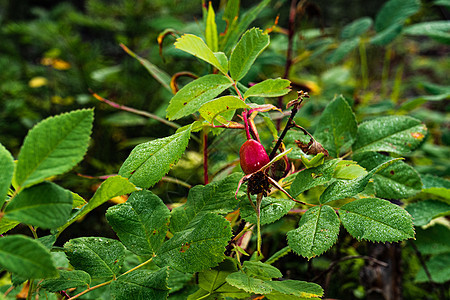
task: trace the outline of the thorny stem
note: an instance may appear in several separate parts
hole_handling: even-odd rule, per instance
[[[293,120],[298,111],[298,107],[299,107],[303,100],[303,96],[304,97],[310,98],[308,94],[303,92],[304,91],[300,91],[299,94],[298,101],[294,105],[291,111],[291,114],[289,119],[282,133],[278,139],[277,142],[271,152],[269,156],[269,159],[273,159],[275,157],[276,153],[282,142],[287,132],[293,125]]]

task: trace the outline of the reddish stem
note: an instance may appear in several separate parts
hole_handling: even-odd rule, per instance
[[[246,136],[248,140],[252,139],[250,132],[248,118],[248,111],[245,109],[242,114],[243,120],[244,118],[244,123],[246,134]]]
[[[208,172],[208,139],[207,132],[204,132],[203,137],[203,156],[204,164],[203,162],[204,179],[204,183],[205,185],[209,183]]]

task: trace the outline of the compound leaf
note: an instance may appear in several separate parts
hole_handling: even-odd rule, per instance
[[[87,150],[93,121],[93,109],[87,110],[78,110],[48,118],[39,123],[28,132],[20,151],[15,172],[15,181],[18,186],[25,187],[38,183],[49,177],[61,174],[73,168],[83,157]]]
[[[177,162],[184,152],[188,144],[191,131],[189,127],[189,129],[179,132],[167,137],[154,140],[140,144],[134,148],[119,170],[119,175],[128,178],[131,183],[143,188],[148,188],[152,186],[162,179],[163,176],[170,170],[171,166]]]
[[[110,279],[115,277],[119,273],[125,258],[125,248],[119,241],[102,237],[83,237],[72,239],[64,244],[65,252],[72,266],[76,269],[82,270],[88,273],[94,279]]]
[[[397,242],[405,239],[414,238],[414,228],[411,216],[402,208],[385,200],[377,198],[362,198],[346,204],[340,208],[339,213],[342,223],[349,233],[358,240],[364,239],[375,242]]]
[[[338,217],[334,211],[330,206],[325,205],[323,206],[317,206],[310,209],[304,214],[300,220],[298,228],[287,232],[288,244],[294,252],[309,259],[313,257],[321,254],[328,250],[336,241],[338,236],[340,223]]]
[[[156,252],[162,244],[167,233],[170,216],[170,211],[160,198],[148,190],[143,190],[132,193],[126,202],[109,208],[106,214],[107,220],[117,234],[122,243],[132,252],[140,256],[150,256],[156,253]]]

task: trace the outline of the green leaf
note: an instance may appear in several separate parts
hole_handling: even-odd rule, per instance
[[[361,176],[363,176],[367,174],[367,172],[364,168],[357,164],[357,162],[349,160],[343,160],[338,162],[335,172],[333,176],[334,178],[351,180]]]
[[[337,180],[330,184],[321,195],[319,200],[321,204],[324,204],[333,201],[350,197],[354,196],[363,191],[367,185],[369,181],[375,173],[383,170],[401,159],[392,159],[379,165],[366,174],[356,178],[352,180]]]
[[[372,25],[373,22],[371,18],[367,17],[363,17],[356,20],[347,25],[342,29],[341,34],[341,38],[344,39],[352,39],[360,36],[367,32]]]
[[[340,208],[339,213],[342,223],[349,233],[358,240],[364,239],[375,242],[396,242],[414,237],[414,228],[411,216],[402,208],[385,200],[374,198],[362,198],[346,204]]]
[[[291,91],[290,84],[292,83],[286,79],[277,78],[275,79],[267,79],[252,86],[244,93],[244,98],[253,97],[277,97],[285,95]]]
[[[71,265],[76,269],[85,271],[94,279],[112,279],[118,274],[125,259],[125,248],[119,241],[102,237],[82,237],[69,240],[69,241],[64,244],[64,248]]]
[[[129,178],[130,182],[142,188],[148,188],[152,186],[162,179],[163,176],[168,173],[172,165],[176,163],[182,155],[188,145],[191,131],[192,130],[188,129],[170,136],[140,144],[134,148],[119,170],[119,175]]]
[[[322,114],[316,129],[314,136],[319,143],[328,151],[331,157],[335,157],[339,156],[341,152],[346,151],[354,141],[357,133],[357,125],[355,117],[348,103],[343,96],[339,96],[329,103]]]
[[[446,253],[450,253],[450,231],[447,225],[438,224],[434,224],[434,225],[425,229],[419,228],[421,227],[416,227],[416,240],[415,242],[418,249],[422,255],[432,255]]]
[[[235,262],[232,259],[228,258],[221,263],[216,267],[209,270],[204,271],[198,274],[198,284],[200,288],[210,293],[238,293],[242,291],[230,285],[226,281],[226,277],[230,274],[237,271],[237,267]]]
[[[273,289],[272,293],[266,296],[269,299],[279,299],[269,295],[273,294],[273,296],[279,295],[277,294],[289,295],[290,299],[296,299],[293,297],[308,298],[306,299],[313,298],[320,298],[323,294],[323,289],[317,284],[309,282],[293,280],[284,280],[282,281],[273,281],[268,283]]]
[[[93,109],[87,110],[78,110],[45,119],[30,130],[27,135],[22,146],[18,157],[18,161],[15,172],[15,180],[18,186],[25,187],[38,183],[49,177],[61,174],[73,168],[77,163],[81,161],[88,148],[89,137],[91,132],[93,120]]]
[[[373,178],[377,197],[388,199],[401,199],[411,197],[420,192],[422,188],[422,183],[419,174],[413,168],[402,161],[398,161],[373,175]],[[365,152],[355,155],[353,158],[358,161],[360,165],[370,170],[381,164],[390,160],[390,157],[374,152]]]
[[[217,27],[215,19],[215,13],[211,2],[209,2],[208,12],[207,17],[205,33],[206,43],[210,49],[214,52],[218,52],[218,38]]]
[[[174,93],[173,92],[170,86],[171,78],[168,74],[149,61],[139,56],[133,52],[128,48],[125,45],[121,44],[121,46],[129,55],[137,60],[145,67],[152,77],[156,79],[164,88],[172,93]]]
[[[167,265],[181,272],[188,273],[198,272],[218,265],[225,258],[224,254],[225,248],[232,235],[230,224],[226,219],[218,215],[211,213],[208,213],[199,215],[190,222],[185,229],[174,234],[174,236],[162,245],[157,254],[156,261],[158,265]]]
[[[2,217],[0,221],[0,234],[3,234],[8,231],[12,229],[18,225],[20,224],[20,222],[13,220],[8,219],[7,217]]]
[[[384,4],[378,13],[376,17],[374,26],[376,31],[380,32],[392,26],[398,24],[403,25],[406,19],[418,12],[421,6],[420,1],[418,0],[390,0]]]
[[[223,45],[221,48],[225,49],[227,53],[230,49],[234,47],[240,36],[247,30],[250,25],[258,16],[265,7],[269,4],[271,0],[263,0],[256,5],[246,11],[239,19],[238,23],[232,21],[230,28],[228,28],[227,32],[221,43]],[[227,7],[229,2],[230,5],[235,4],[236,1],[227,1]]]
[[[263,197],[261,204],[261,225],[272,223],[278,220],[289,212],[294,206],[295,202],[287,199],[267,197]],[[245,195],[240,202],[240,213],[241,217],[247,222],[251,223],[256,224],[256,214],[253,208],[249,202],[248,197]],[[254,203],[256,203],[256,197],[253,197]]]
[[[267,294],[271,292],[272,288],[269,283],[263,280],[258,278],[254,278],[242,272],[237,272],[227,275],[226,281],[231,285],[235,287],[250,293],[261,294]]]
[[[174,44],[176,48],[191,54],[207,62],[215,67],[224,74],[228,73],[222,66],[219,61],[216,57],[213,52],[205,43],[201,38],[191,34],[184,34],[182,37],[178,38]]]
[[[428,224],[435,218],[442,216],[446,216],[450,215],[450,204],[435,200],[424,200],[426,201],[421,201],[413,203],[407,205],[405,209],[411,214],[415,226],[423,226]]]
[[[89,202],[85,205],[75,214],[71,217],[69,221],[58,229],[59,233],[60,233],[66,228],[74,222],[78,220],[84,216],[97,207],[101,205],[107,201],[115,197],[131,193],[137,190],[137,188],[125,178],[120,176],[114,176],[106,179],[100,186],[96,191],[94,195]]]
[[[241,173],[234,173],[219,181],[213,182],[205,186],[197,185],[190,189],[187,201],[184,205],[174,208],[171,213],[171,217],[170,230],[174,233],[185,229],[192,220],[198,215],[202,213],[216,213],[224,215],[235,210],[238,204],[238,200],[236,200],[234,195],[241,177]]]
[[[317,167],[323,164],[324,163],[325,155],[324,153],[320,152],[310,159],[305,155],[303,155],[301,156],[301,160],[304,165],[306,169]]]
[[[256,59],[260,54],[269,44],[269,34],[264,33],[261,29],[253,28],[244,33],[244,34],[241,38],[231,54],[229,66],[230,72],[231,77],[236,81],[241,80],[247,73]]]
[[[154,255],[164,241],[168,228],[170,215],[170,211],[160,198],[148,190],[143,190],[132,193],[126,202],[109,208],[106,214],[107,220],[117,234],[122,243],[132,252],[140,256],[149,256]]]
[[[388,116],[384,117],[381,117],[361,123],[358,127],[357,137],[353,147],[354,152],[375,151],[379,151],[396,153],[402,155],[410,152],[419,146],[427,133],[427,129],[425,125],[418,120],[407,116]]]
[[[428,194],[434,195],[438,196],[447,200],[450,200],[450,180],[446,180],[446,179],[428,174],[426,175],[421,176],[423,184],[423,189],[422,191]]]
[[[113,281],[111,285],[111,293],[114,299],[128,300],[141,299],[163,300],[167,299],[169,292],[169,288],[167,284],[168,276],[168,268],[163,268],[154,272],[150,272],[146,270],[138,270],[119,277],[118,280]]]
[[[419,36],[425,35],[438,41],[446,44],[450,44],[450,25],[448,21],[432,21],[430,22],[425,22],[412,25],[405,28],[404,33],[408,35]]]
[[[352,51],[359,45],[360,40],[359,36],[348,40],[345,40],[342,42],[340,44],[326,59],[327,62],[332,64],[340,62],[343,59]]]
[[[250,108],[250,106],[236,96],[224,96],[207,102],[202,105],[199,110],[200,113],[203,118],[212,124],[214,120],[219,114],[233,110],[237,109],[246,108]]]
[[[205,103],[213,99],[233,84],[227,77],[216,74],[211,74],[199,78],[189,83],[180,90],[177,93],[170,101],[170,103],[167,109],[167,117],[170,120],[178,119],[194,113]]]
[[[217,58],[220,64],[225,72],[225,73],[228,72],[228,59],[224,52],[214,52],[215,57]]]
[[[258,261],[252,262],[254,261],[244,261],[243,266],[243,271],[248,275],[252,277],[259,278],[265,280],[269,280],[273,278],[280,278],[282,277],[282,273],[276,268],[268,264]]]
[[[321,254],[328,250],[337,240],[340,225],[339,218],[331,207],[326,205],[324,206],[317,206],[310,209],[304,214],[300,220],[298,228],[287,232],[288,244],[293,251],[298,254],[309,259],[313,257]]]
[[[83,271],[77,270],[70,271],[64,270],[59,270],[59,278],[55,279],[47,279],[42,282],[40,286],[50,292],[56,292],[65,290],[73,288],[81,287],[85,289],[89,288],[91,282],[91,278],[89,274]]]
[[[9,272],[14,273],[24,278],[49,278],[58,276],[57,270],[55,267],[49,251],[38,241],[32,239],[21,235],[11,235],[0,238],[0,267],[3,268]]]
[[[15,220],[25,224],[49,229],[53,229],[63,225],[69,217],[72,210],[73,197],[71,192],[51,182],[44,182],[37,185],[21,190],[11,201],[6,208],[5,211],[6,216],[11,220]]]
[[[441,254],[433,257],[426,263],[426,265],[428,270],[431,275],[432,281],[439,284],[444,284],[450,280],[450,253]],[[422,267],[417,274],[414,282],[429,282],[428,277],[425,272],[425,271]]]
[[[396,38],[402,32],[403,26],[400,24],[394,24],[389,27],[378,33],[374,36],[371,38],[370,43],[374,45],[381,46],[387,45],[388,44]]]
[[[14,160],[12,156],[8,150],[0,143],[0,164],[1,168],[0,177],[0,208],[2,207],[5,201],[9,187],[10,187],[14,172],[15,165],[14,164]]]
[[[324,164],[317,167],[306,169],[302,171],[298,172],[294,180],[291,185],[290,192],[293,197],[296,197],[305,191],[317,186],[325,184],[332,180],[335,169],[339,161],[335,159],[325,162]]]

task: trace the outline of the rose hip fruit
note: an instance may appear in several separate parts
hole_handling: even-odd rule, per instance
[[[249,139],[241,146],[239,154],[240,154],[240,164],[243,171],[246,174],[254,173],[255,172],[265,165],[270,162],[269,156],[267,154],[262,144],[255,140]]]

